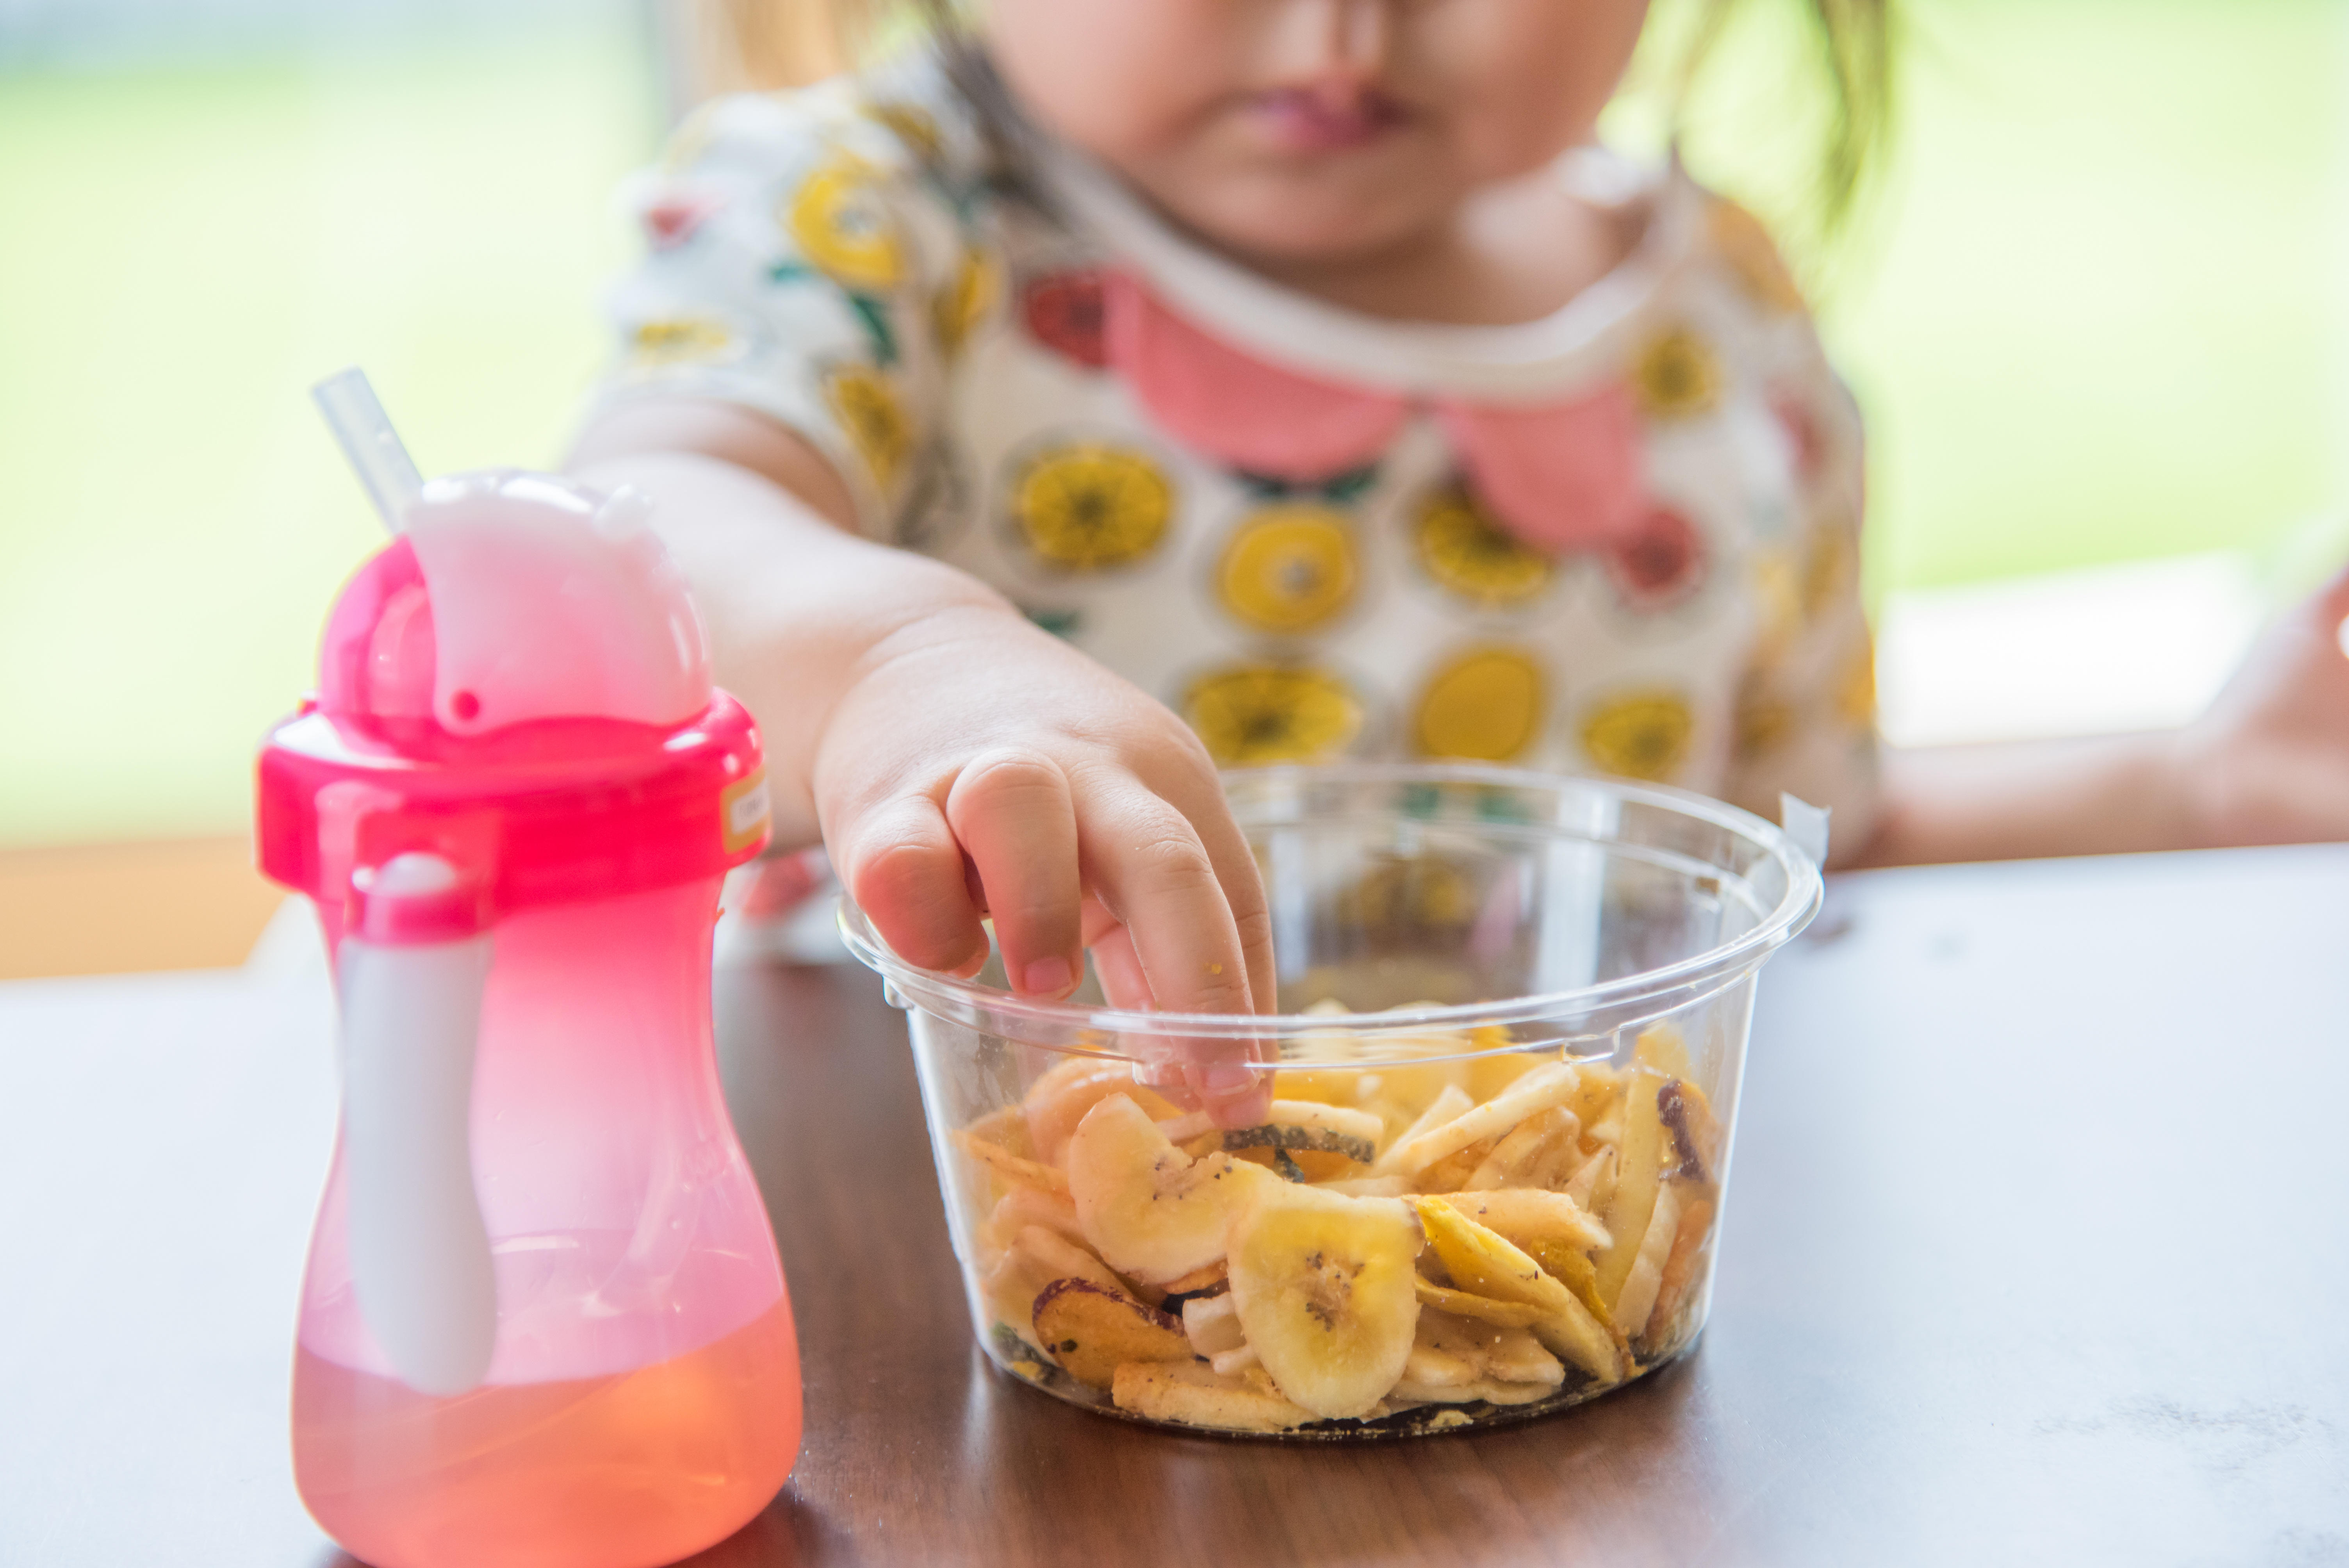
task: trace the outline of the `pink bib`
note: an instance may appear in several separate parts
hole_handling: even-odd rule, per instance
[[[1173,313],[1130,273],[1112,268],[1104,277],[1107,359],[1158,424],[1178,440],[1238,469],[1299,483],[1315,482],[1378,460],[1418,407],[1430,409],[1485,507],[1520,542],[1552,554],[1622,543],[1639,529],[1645,513],[1640,417],[1631,389],[1619,379],[1573,399],[1547,404],[1480,404],[1444,396],[1423,399],[1340,384],[1268,364],[1228,345]]]

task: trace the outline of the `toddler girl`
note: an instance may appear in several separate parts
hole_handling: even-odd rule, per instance
[[[2349,668],[2326,640],[2349,589],[2285,627],[2203,727],[2180,736],[1880,764],[1857,558],[1861,511],[1860,430],[1777,254],[1754,218],[1669,164],[1650,168],[1591,145],[1647,18],[1638,0],[988,0],[966,27],[936,9],[919,45],[865,72],[793,94],[720,99],[692,116],[638,199],[649,254],[616,300],[624,354],[574,459],[590,479],[647,489],[709,621],[719,673],[765,728],[781,842],[823,841],[849,889],[907,959],[969,973],[991,913],[1013,987],[1043,997],[1068,993],[1090,948],[1113,1000],[1177,1011],[1270,1008],[1269,928],[1253,863],[1220,799],[1218,767],[1379,755],[1455,758],[1626,775],[1711,792],[1774,815],[1781,789],[1835,809],[1837,843],[1876,861],[2341,832],[2349,818]],[[1852,128],[1881,97],[1883,0],[1817,0]]]

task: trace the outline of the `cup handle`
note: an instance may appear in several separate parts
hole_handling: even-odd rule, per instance
[[[399,1379],[421,1393],[444,1397],[465,1392],[484,1379],[497,1336],[497,1301],[489,1240],[475,1190],[470,1140],[471,1082],[492,943],[488,932],[450,932],[445,920],[400,918],[446,909],[461,882],[455,868],[439,856],[409,852],[354,877],[366,915],[340,945],[337,977],[344,1069],[343,1143],[353,1284],[361,1315]]]

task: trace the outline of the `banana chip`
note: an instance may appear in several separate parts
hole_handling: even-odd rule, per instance
[[[1017,1155],[1001,1146],[966,1131],[954,1131],[950,1136],[958,1148],[1006,1182],[1037,1188],[1049,1192],[1068,1193],[1071,1190],[1068,1177],[1056,1168]]]
[[[1115,1407],[1144,1418],[1223,1430],[1268,1432],[1290,1430],[1316,1420],[1317,1416],[1242,1376],[1220,1374],[1206,1365],[1195,1361],[1185,1363],[1133,1363],[1116,1368],[1111,1387]]]

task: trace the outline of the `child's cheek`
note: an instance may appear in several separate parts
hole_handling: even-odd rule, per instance
[[[1215,7],[1199,0],[1141,0],[1107,5],[1096,0],[989,0],[982,26],[990,55],[1022,111],[1053,135],[1105,161],[1117,162],[1155,155],[1198,126],[1224,95],[1221,61],[1229,29],[1213,26]]]

